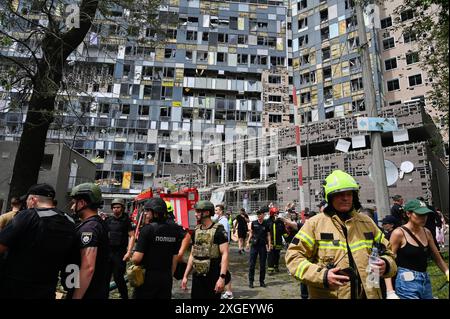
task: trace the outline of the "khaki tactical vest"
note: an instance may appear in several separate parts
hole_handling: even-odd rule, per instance
[[[211,228],[205,230],[201,229],[201,225],[197,225],[195,231],[195,242],[192,249],[193,261],[193,267],[195,275],[205,275],[209,272],[210,264],[210,260],[213,258],[218,258],[220,255],[219,245],[214,244],[214,237],[217,230],[219,224],[215,223]]]

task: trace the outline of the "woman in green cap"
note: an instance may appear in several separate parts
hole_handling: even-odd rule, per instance
[[[430,278],[427,272],[427,265],[428,257],[431,256],[439,267],[446,275],[448,283],[449,277],[449,271],[448,266],[442,258],[434,242],[432,233],[425,227],[427,219],[427,214],[432,212],[422,200],[415,199],[406,203],[404,207],[408,221],[405,225],[395,229],[392,233],[390,240],[393,252],[397,255],[396,261],[398,269],[395,285],[395,292],[393,291],[392,282],[387,279],[387,299],[433,299]]]

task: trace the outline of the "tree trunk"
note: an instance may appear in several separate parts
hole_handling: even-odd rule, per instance
[[[47,131],[54,118],[54,104],[57,94],[57,90],[48,89],[53,86],[52,83],[60,83],[62,67],[60,62],[58,65],[54,65],[51,71],[49,66],[41,66],[41,70],[36,77],[35,86],[30,101],[26,119],[16,155],[10,187],[8,202],[10,202],[11,197],[24,195],[31,186],[37,183],[39,172],[45,149]],[[48,74],[56,67],[60,67],[60,70],[52,75]]]
[[[99,0],[82,0],[80,6],[80,27],[71,29],[62,35],[57,29],[46,34],[41,43],[43,55],[37,66],[37,72],[33,79],[33,90],[29,105],[26,119],[16,155],[8,198],[7,205],[9,208],[11,197],[24,195],[30,187],[38,181],[40,167],[43,159],[48,129],[54,118],[54,105],[56,97],[60,88],[64,63],[69,55],[80,45],[90,28],[99,4]]]

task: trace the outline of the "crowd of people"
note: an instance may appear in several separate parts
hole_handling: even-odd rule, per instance
[[[101,189],[91,182],[78,185],[71,190],[71,215],[56,209],[55,189],[47,184],[38,184],[31,187],[26,195],[11,201],[12,211],[0,216],[0,298],[41,299],[54,299],[58,288],[63,288],[65,299],[109,299],[111,279],[113,279],[122,299],[129,299],[127,276],[133,288],[132,297],[136,299],[171,299],[173,278],[180,280],[181,289],[187,290],[190,284],[191,299],[233,299],[232,276],[229,267],[231,240],[237,241],[239,255],[248,255],[248,288],[255,288],[256,265],[259,260],[259,287],[267,287],[266,277],[280,272],[281,252],[286,248],[285,259],[287,269],[292,277],[300,280],[300,298],[379,299],[433,299],[427,265],[431,257],[449,280],[448,266],[443,259],[440,250],[444,245],[444,235],[448,227],[440,210],[429,205],[421,198],[412,199],[405,203],[401,195],[394,195],[391,213],[378,222],[376,209],[363,208],[359,200],[360,187],[353,177],[343,171],[335,170],[325,180],[323,186],[324,200],[319,204],[317,213],[307,209],[300,215],[290,203],[282,212],[273,203],[255,211],[256,219],[252,220],[245,210],[241,208],[235,219],[223,204],[215,205],[209,201],[201,200],[194,205],[197,227],[191,232],[176,223],[172,204],[156,197],[148,200],[143,207],[143,222],[137,230],[127,215],[124,199],[114,199],[111,204],[112,214],[108,216],[100,212],[103,202]]]

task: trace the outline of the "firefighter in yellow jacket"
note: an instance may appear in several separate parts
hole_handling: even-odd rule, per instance
[[[324,180],[324,194],[327,205],[323,213],[309,219],[293,239],[286,253],[286,263],[289,270],[292,275],[308,286],[310,298],[369,299],[381,299],[381,292],[378,281],[374,283],[374,278],[385,277],[392,277],[396,272],[395,257],[388,242],[381,231],[369,217],[359,213],[361,206],[358,195],[359,191],[359,186],[353,177],[343,171],[335,170]],[[369,258],[375,246],[379,252],[379,258],[369,266]]]

